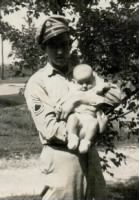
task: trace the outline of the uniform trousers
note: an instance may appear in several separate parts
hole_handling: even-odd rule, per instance
[[[93,146],[87,154],[80,154],[77,152],[72,152],[63,147],[59,146],[54,146],[44,145],[40,158],[40,164],[44,186],[41,193],[42,200],[104,200],[106,195],[106,190],[104,178],[101,170],[99,157],[96,148]]]

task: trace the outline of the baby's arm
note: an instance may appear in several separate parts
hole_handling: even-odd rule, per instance
[[[74,112],[75,108],[78,106],[83,103],[81,95],[82,97],[84,93],[85,92],[76,91],[76,93],[73,93],[69,92],[69,94],[65,96],[57,102],[57,105],[55,109],[56,111],[57,119],[59,120],[63,120],[67,119],[67,118],[70,113]]]
[[[57,120],[63,120],[67,119],[68,115],[72,112],[73,112],[74,108],[76,107],[74,101],[70,96],[69,100],[67,97],[65,97],[61,99],[57,104],[55,108],[56,116]]]
[[[67,119],[68,115],[72,112],[73,112],[76,107],[82,104],[89,105],[94,107],[94,113],[96,109],[97,111],[97,106],[103,104],[107,104],[113,107],[114,108],[120,104],[121,100],[121,92],[119,88],[116,85],[112,84],[111,83],[111,88],[103,95],[99,95],[94,92],[89,90],[90,91],[78,91],[73,95],[69,94],[65,101],[66,102],[62,102],[61,106],[60,104],[61,111],[59,115],[59,118],[64,120]]]
[[[84,100],[84,104],[87,104],[97,106],[102,104],[107,105],[108,105],[114,108],[118,106],[121,102],[121,91],[119,87],[118,89],[118,86],[114,84],[110,83],[107,84],[109,85],[106,84],[107,87],[104,87],[101,92],[100,90],[99,93],[95,88],[94,92],[93,89],[91,90],[86,91],[86,92],[83,98]]]

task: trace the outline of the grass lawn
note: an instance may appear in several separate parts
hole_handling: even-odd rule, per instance
[[[138,188],[139,184],[139,180],[136,178],[129,183],[131,184],[125,184],[127,185],[121,184],[113,186],[108,185],[109,195],[107,200],[138,200],[139,198],[139,192]],[[0,198],[0,200],[41,200],[41,197],[39,196],[27,196],[23,195],[25,196],[13,196],[4,198]]]
[[[32,154],[40,152],[41,146],[38,136],[38,134],[36,130],[33,122],[25,104],[21,105],[15,106],[1,108],[0,117],[0,125],[1,129],[0,134],[0,158],[5,157],[10,158],[8,157],[12,157],[15,155],[23,155],[27,157],[31,156]]]
[[[27,196],[23,195],[25,196],[17,196],[2,198],[0,198],[0,200],[41,200],[41,197],[39,196]]]
[[[108,189],[109,191],[109,199],[107,200],[138,200],[139,198],[139,178],[137,177],[133,177],[135,178],[131,178],[128,182],[129,183],[123,184],[118,184],[111,186],[109,185]]]
[[[25,102],[25,101],[24,97],[18,94],[14,94],[10,95],[3,95],[1,96],[0,94],[0,107],[10,106],[14,106],[24,104]]]

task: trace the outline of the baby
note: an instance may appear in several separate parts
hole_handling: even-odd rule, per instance
[[[74,150],[78,148],[79,152],[82,153],[86,153],[90,147],[94,137],[98,131],[101,133],[103,132],[105,124],[106,124],[107,118],[101,110],[100,112],[100,107],[104,108],[103,107],[103,102],[99,103],[99,100],[97,100],[98,95],[102,95],[107,92],[110,88],[110,86],[107,82],[106,84],[103,79],[99,78],[89,65],[85,64],[80,64],[76,66],[75,66],[73,70],[73,80],[70,84],[69,86],[70,90],[70,98],[74,97],[74,95],[76,95],[78,91],[82,91],[85,93],[89,93],[90,98],[95,100],[94,101],[94,105],[88,105],[83,103],[75,107],[74,107],[73,111],[69,116],[67,120],[68,143],[68,147],[70,150]],[[60,102],[69,101],[71,100],[67,98],[69,97],[64,97]],[[60,106],[61,106],[62,109],[62,103]],[[111,105],[107,105],[110,106],[111,108]]]

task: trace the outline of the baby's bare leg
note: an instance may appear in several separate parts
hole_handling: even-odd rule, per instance
[[[89,149],[94,138],[98,130],[98,122],[97,118],[92,117],[92,119],[90,120],[88,120],[88,125],[87,123],[83,129],[84,131],[84,135],[83,139],[80,140],[79,151],[80,153],[84,153],[88,152],[88,148]]]
[[[67,124],[68,138],[68,149],[74,150],[78,147],[79,141],[78,133],[79,131],[79,120],[75,114],[71,114],[68,118]]]

